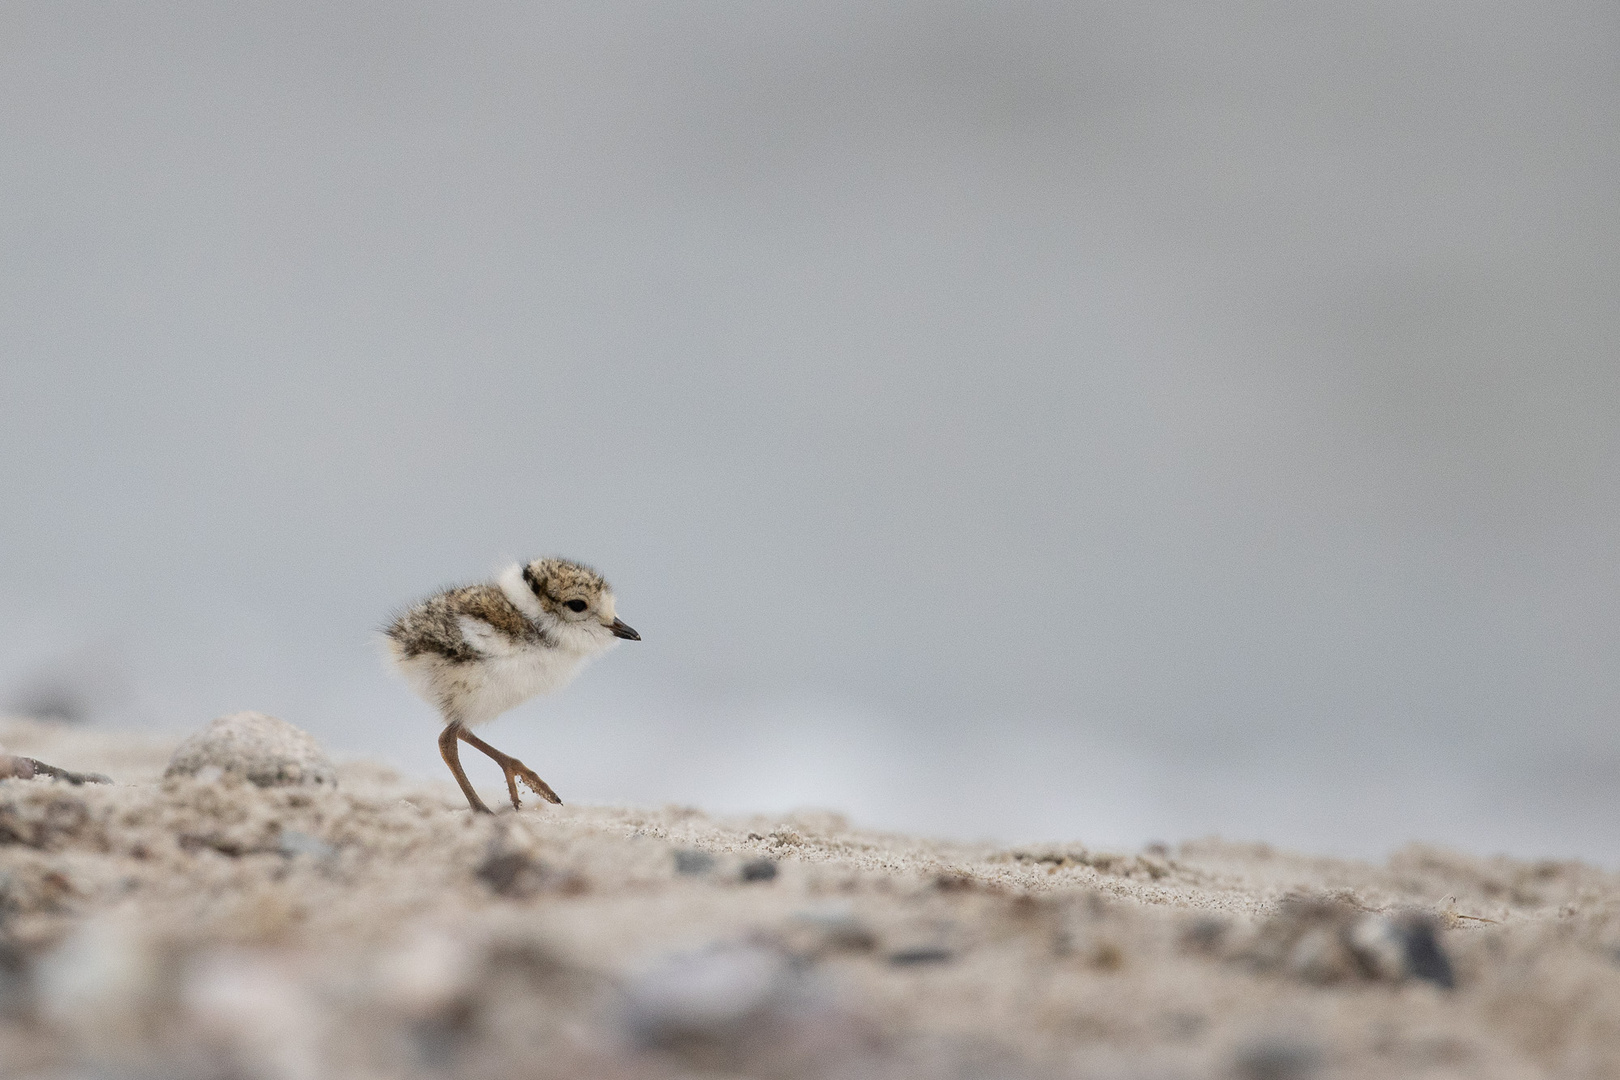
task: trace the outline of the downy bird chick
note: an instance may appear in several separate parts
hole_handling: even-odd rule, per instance
[[[392,662],[419,696],[439,709],[446,725],[438,740],[441,753],[474,811],[490,813],[468,780],[460,762],[458,742],[465,742],[491,757],[503,769],[513,808],[520,808],[517,780],[553,804],[562,800],[532,769],[473,735],[469,728],[494,718],[531,697],[563,688],[586,662],[617,644],[618,639],[640,640],[640,635],[616,616],[613,592],[601,575],[589,567],[559,558],[545,558],[507,568],[495,582],[454,588],[436,594],[402,612],[384,631]]]

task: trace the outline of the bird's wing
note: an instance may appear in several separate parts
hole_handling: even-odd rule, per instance
[[[482,619],[463,614],[456,619],[463,639],[470,648],[482,657],[496,657],[510,655],[514,650],[514,645],[508,638]]]

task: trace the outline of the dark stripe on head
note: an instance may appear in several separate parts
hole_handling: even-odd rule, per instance
[[[544,596],[542,583],[534,574],[530,565],[525,564],[522,572],[523,578],[538,599]]]

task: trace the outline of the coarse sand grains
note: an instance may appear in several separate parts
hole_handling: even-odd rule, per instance
[[[218,759],[166,775],[174,742],[16,720],[0,723],[4,747],[61,768],[105,773],[114,783],[74,785],[41,777],[0,779],[0,1077],[240,1077],[291,1080],[362,1077],[1171,1078],[1620,1077],[1620,877],[1579,863],[1480,859],[1415,845],[1376,865],[1206,839],[1136,852],[1098,852],[1081,843],[1003,848],[864,832],[830,811],[723,821],[689,808],[540,807],[475,816],[451,785],[410,780],[369,762],[329,764],[297,738],[306,774],[269,783]]]

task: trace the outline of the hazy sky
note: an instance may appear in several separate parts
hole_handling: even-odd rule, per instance
[[[437,775],[433,715],[382,668],[371,632],[395,606],[518,557],[557,552],[598,564],[646,641],[617,649],[559,698],[522,707],[487,733],[574,800],[688,802],[723,810],[827,804],[868,823],[949,833],[1129,843],[1212,833],[1374,855],[1412,838],[1470,847],[1620,859],[1620,10],[1611,3],[575,4],[13,5],[0,37],[0,690],[81,680],[101,718],[186,730],[237,707],[274,711],[338,747]]]

